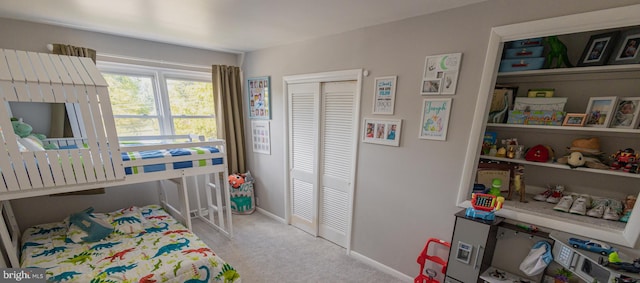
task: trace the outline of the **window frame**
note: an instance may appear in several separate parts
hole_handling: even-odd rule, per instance
[[[122,63],[105,61],[98,61],[96,64],[101,73],[106,73],[120,75],[124,75],[144,77],[151,77],[156,110],[156,115],[114,115],[114,118],[157,118],[159,125],[160,135],[175,135],[174,119],[198,119],[203,118],[216,120],[215,112],[210,115],[175,115],[171,113],[168,89],[167,80],[184,80],[208,83],[212,83],[211,73],[186,70]],[[195,135],[201,133],[191,133]]]

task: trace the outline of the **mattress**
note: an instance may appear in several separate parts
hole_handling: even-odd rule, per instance
[[[123,234],[114,232],[99,242],[71,243],[65,241],[68,229],[65,222],[52,223],[35,226],[27,229],[23,234],[21,250],[21,268],[45,268],[48,282],[184,282],[191,280],[198,282],[238,282],[240,278],[236,270],[216,255],[214,251],[195,235],[189,231],[157,205],[152,205],[139,208],[143,219],[141,231]],[[121,217],[120,222],[134,221],[129,218]]]
[[[155,172],[162,171],[166,171],[167,167],[166,163],[171,163],[170,158],[179,156],[194,155],[210,153],[216,153],[220,152],[217,148],[208,146],[203,146],[201,147],[179,148],[175,149],[159,150],[137,151],[125,152],[121,153],[123,161],[137,160],[142,159],[158,159],[159,163],[141,166],[125,167],[125,174],[130,175],[134,174]],[[196,167],[203,167],[209,165],[217,165],[223,164],[222,158],[216,158],[211,160],[210,164],[205,159],[193,161],[172,162],[173,169],[182,169]]]

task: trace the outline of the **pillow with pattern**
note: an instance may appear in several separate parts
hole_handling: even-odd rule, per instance
[[[92,213],[94,209],[90,207],[78,213],[71,214],[68,219],[69,228],[67,234],[66,242],[78,243],[89,242],[97,242],[109,236],[114,230],[110,223],[103,218],[105,217],[100,217]]]

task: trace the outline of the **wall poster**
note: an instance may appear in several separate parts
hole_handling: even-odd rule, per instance
[[[462,55],[462,53],[452,53],[433,56],[427,56],[425,60],[425,65],[421,88],[421,95],[455,95]]]
[[[249,78],[247,82],[247,89],[249,104],[249,118],[254,119],[271,119],[270,106],[270,77]]]
[[[252,130],[253,152],[258,153],[270,155],[271,154],[270,149],[270,121],[251,120]]]

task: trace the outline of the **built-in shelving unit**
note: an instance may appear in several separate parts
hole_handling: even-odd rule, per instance
[[[460,206],[468,206],[479,160],[489,160],[524,164],[529,168],[525,182],[528,193],[536,193],[528,188],[542,189],[546,182],[561,182],[579,193],[587,191],[596,196],[598,192],[620,194],[617,198],[622,199],[627,193],[638,194],[640,190],[640,174],[605,169],[579,168],[572,169],[567,165],[549,162],[543,163],[481,155],[481,145],[486,130],[498,133],[498,139],[517,138],[519,143],[529,147],[539,144],[551,145],[556,152],[556,157],[565,155],[565,149],[571,145],[573,140],[579,138],[600,137],[601,150],[607,155],[624,148],[633,147],[640,151],[640,129],[499,124],[486,122],[495,83],[518,86],[519,96],[526,95],[526,90],[534,88],[555,88],[557,97],[569,97],[565,111],[572,113],[584,113],[590,97],[609,96],[638,96],[637,91],[640,87],[640,64],[595,66],[536,70],[517,72],[497,73],[503,43],[516,40],[557,35],[570,39],[577,38],[581,40],[604,30],[621,29],[640,25],[640,5],[591,12],[493,28],[488,44],[485,65],[479,87],[478,98],[472,126],[458,199]],[[509,200],[497,214],[504,217],[537,225],[629,247],[638,247],[640,236],[640,205],[637,205],[627,223],[594,218],[555,211],[552,204],[532,201],[525,203]],[[587,42],[575,44],[576,53],[582,51]]]

